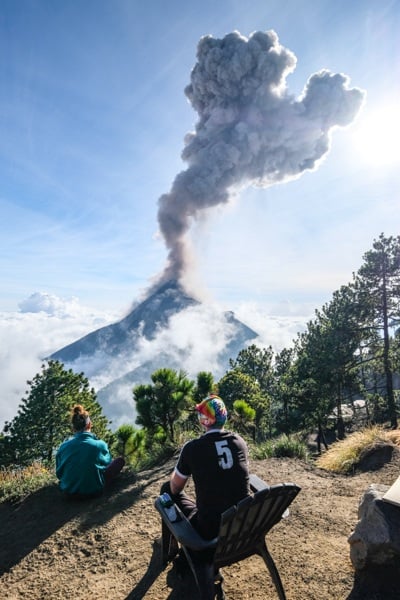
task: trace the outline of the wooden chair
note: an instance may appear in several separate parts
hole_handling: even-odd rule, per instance
[[[287,600],[279,573],[266,544],[265,537],[272,527],[288,514],[288,508],[302,488],[292,483],[285,483],[269,486],[255,475],[250,475],[250,485],[254,495],[246,498],[230,508],[222,514],[218,537],[208,542],[201,537],[175,504],[177,519],[171,522],[159,497],[155,502],[155,507],[162,517],[162,556],[164,564],[173,559],[180,545],[184,552],[194,577],[202,600],[212,600],[216,597],[221,599],[225,597],[222,588],[223,578],[219,569],[257,554],[262,557],[271,576],[280,600]],[[204,550],[208,558],[204,561]]]

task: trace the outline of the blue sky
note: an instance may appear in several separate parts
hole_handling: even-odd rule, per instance
[[[1,5],[1,137],[0,142],[1,278],[0,309],[13,311],[26,296],[38,290],[79,300],[102,309],[117,309],[130,302],[164,266],[166,251],[163,241],[157,234],[157,199],[170,188],[175,175],[186,166],[180,159],[184,135],[192,129],[198,117],[184,95],[194,63],[198,39],[207,33],[219,38],[236,29],[246,37],[256,30],[275,29],[281,43],[297,56],[297,66],[286,82],[291,93],[298,96],[310,75],[323,68],[349,75],[352,85],[367,90],[367,102],[355,125],[333,132],[331,151],[318,170],[292,182],[263,190],[248,189],[230,206],[211,213],[199,236],[199,270],[205,286],[217,300],[236,303],[245,300],[272,302],[324,302],[339,285],[346,283],[379,233],[398,234],[399,150],[396,163],[375,165],[372,154],[361,157],[353,138],[358,121],[368,119],[368,114],[398,104],[400,81],[399,3],[392,1],[333,2],[329,1],[277,2],[265,1],[173,2],[151,1],[3,1]]]
[[[349,281],[378,234],[399,235],[400,154],[398,150],[400,90],[400,4],[395,0],[288,0],[163,1],[159,0],[2,0],[0,7],[0,182],[0,324],[4,339],[17,338],[10,323],[25,329],[57,332],[56,340],[47,338],[41,345],[54,351],[64,339],[60,328],[68,322],[70,336],[122,315],[165,267],[167,252],[157,224],[158,198],[169,191],[176,175],[187,167],[181,158],[186,133],[193,130],[198,116],[183,93],[196,60],[197,41],[206,34],[219,38],[237,29],[246,38],[254,31],[275,30],[281,44],[295,54],[298,66],[287,78],[288,91],[297,98],[311,75],[323,69],[348,75],[351,85],[366,90],[366,103],[351,126],[333,131],[331,149],[317,169],[295,180],[266,188],[246,188],[230,203],[211,211],[192,228],[197,278],[213,300],[245,317],[247,307],[262,307],[275,318],[308,314],[330,299],[333,291]],[[74,329],[66,316],[71,305],[73,315],[82,314],[82,329]],[[53,319],[32,325],[27,316],[41,312]],[[0,358],[5,366],[13,353],[8,348]]]

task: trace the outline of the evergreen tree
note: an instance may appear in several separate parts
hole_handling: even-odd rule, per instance
[[[7,450],[6,454],[9,464],[24,465],[29,464],[36,460],[50,462],[56,450],[61,442],[71,435],[71,410],[74,404],[82,404],[89,413],[92,421],[92,431],[99,437],[106,438],[109,433],[107,429],[108,420],[102,414],[101,405],[97,402],[94,390],[89,388],[89,383],[83,373],[77,374],[71,370],[65,370],[64,365],[58,361],[50,360],[46,364],[42,364],[40,373],[36,374],[33,380],[26,382],[30,387],[20,405],[17,415],[11,422],[7,422],[4,427],[4,437],[6,441]]]
[[[338,437],[342,439],[345,433],[342,412],[342,403],[360,388],[359,350],[362,338],[361,314],[356,302],[356,291],[354,285],[343,286],[334,293],[331,301],[315,312],[316,318],[308,323],[305,332],[299,335],[296,345],[295,369],[289,371],[291,377],[296,374],[294,379],[296,390],[298,412],[303,424],[311,424],[317,426],[322,437],[325,424],[330,414],[336,407]]]
[[[267,348],[260,348],[254,344],[253,344],[240,351],[236,359],[229,361],[231,369],[236,369],[249,376],[256,381],[259,386],[261,391],[268,394],[270,393],[274,378],[273,361],[274,355],[271,345]]]
[[[252,398],[260,393],[260,388],[257,382],[249,375],[244,373],[238,369],[232,369],[223,376],[218,383],[218,387],[219,393],[224,401],[228,410],[232,409],[233,405],[236,400],[245,400],[251,407],[252,403]]]
[[[233,424],[236,431],[243,434],[252,433],[253,440],[255,436],[255,427],[254,423],[256,415],[256,410],[249,406],[247,402],[243,400],[236,400],[233,404],[233,410],[230,415],[230,420]]]
[[[196,385],[193,392],[193,399],[195,403],[199,403],[207,396],[211,393],[215,393],[215,385],[213,376],[214,375],[210,372],[201,371],[197,375]]]
[[[210,372],[202,371],[197,374],[196,382],[192,394],[186,407],[188,412],[185,420],[182,424],[182,427],[190,431],[201,431],[198,420],[198,414],[195,410],[195,404],[199,403],[210,394],[218,394],[217,386],[214,380],[213,374]]]
[[[322,350],[320,356],[320,370],[323,382],[329,385],[336,402],[338,439],[344,439],[344,425],[341,406],[353,391],[359,391],[359,359],[358,350],[360,346],[362,337],[362,325],[360,321],[360,316],[356,301],[356,292],[354,286],[347,284],[334,293],[331,302],[323,306],[322,311],[316,311],[317,318],[322,336]]]
[[[237,367],[226,373],[221,379],[218,384],[219,392],[227,407],[228,413],[233,410],[235,402],[239,400],[245,401],[247,405],[255,411],[255,417],[254,422],[257,434],[261,434],[266,431],[270,423],[270,409],[271,401],[269,396],[261,390],[260,386],[256,379],[243,372]]]
[[[393,339],[390,335],[390,330],[398,325],[400,317],[400,236],[386,238],[382,232],[378,240],[373,241],[373,249],[364,255],[364,263],[359,270],[355,278],[355,283],[357,287],[359,305],[362,309],[365,317],[365,338],[370,337],[376,344],[376,333],[379,332],[382,340],[381,362],[385,381],[385,395],[387,400],[388,414],[392,427],[397,428],[397,412],[393,386],[393,368],[391,346]]]
[[[181,415],[187,403],[188,399],[192,397],[194,383],[188,379],[183,371],[177,372],[174,370],[166,368],[160,368],[151,375],[152,384],[141,384],[135,387],[133,391],[134,400],[136,405],[137,414],[136,423],[146,428],[152,434],[154,434],[160,426],[171,443],[175,443],[175,424]]]
[[[146,453],[146,434],[144,429],[137,430],[133,425],[127,424],[122,424],[117,430],[114,435],[115,442],[114,443],[113,448],[119,456],[122,456],[125,460],[127,464],[137,465]]]
[[[275,356],[274,375],[273,404],[272,409],[275,413],[272,418],[274,419],[278,431],[282,431],[287,434],[297,429],[298,421],[296,412],[294,388],[294,372],[293,368],[294,356],[294,348],[285,348]]]
[[[292,387],[298,417],[297,428],[317,428],[319,442],[325,440],[324,433],[328,417],[335,405],[331,382],[327,377],[327,366],[323,367],[324,336],[320,324],[316,321],[312,321],[307,324],[307,330],[298,336],[295,345],[295,359],[292,369]]]

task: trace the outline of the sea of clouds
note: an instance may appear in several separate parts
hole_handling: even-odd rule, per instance
[[[55,351],[93,331],[121,319],[124,315],[117,311],[107,312],[92,309],[81,304],[77,298],[64,299],[48,293],[36,292],[19,303],[19,310],[14,312],[0,312],[0,335],[2,342],[0,349],[0,429],[17,414],[18,407],[29,388],[28,382],[40,371],[44,359]],[[182,366],[187,370],[193,373],[203,370],[210,370],[209,358],[210,354],[210,339],[214,339],[216,344],[224,335],[215,328],[215,311],[204,306],[202,329],[197,331],[190,327],[190,312],[173,319],[170,328],[161,332],[154,341],[154,349],[146,339],[141,345],[141,356],[136,358],[138,364],[164,348],[174,348],[181,349],[187,345],[193,362],[192,368],[188,369],[189,363]],[[256,343],[262,347],[271,345],[276,352],[291,345],[298,332],[303,330],[311,314],[309,307],[295,307],[285,304],[274,307],[262,308],[254,303],[244,303],[234,308],[235,316],[260,335]],[[101,376],[90,380],[90,374],[83,369],[95,389],[107,383]],[[112,374],[107,373],[107,379],[112,380]]]

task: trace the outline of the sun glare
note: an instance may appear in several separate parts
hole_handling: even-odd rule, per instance
[[[358,158],[362,161],[378,167],[393,166],[400,163],[400,151],[399,147],[400,135],[400,108],[393,105],[386,105],[369,111],[366,109],[354,125],[352,129],[352,134],[354,145],[354,149],[357,154]]]

